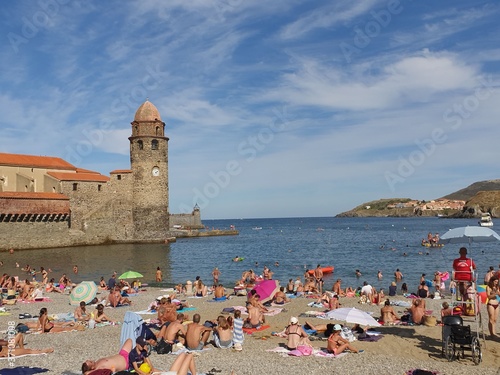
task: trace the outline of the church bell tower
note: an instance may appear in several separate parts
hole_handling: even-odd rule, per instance
[[[142,241],[157,241],[168,238],[169,223],[168,164],[168,139],[165,135],[165,124],[161,119],[158,109],[148,100],[137,109],[132,126],[132,134],[129,138],[130,144],[130,156],[132,175],[132,214],[134,225],[134,239]]]

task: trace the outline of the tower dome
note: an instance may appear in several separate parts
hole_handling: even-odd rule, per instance
[[[147,100],[137,109],[137,110],[135,114],[134,121],[138,122],[151,121],[162,121],[158,110],[152,103]]]

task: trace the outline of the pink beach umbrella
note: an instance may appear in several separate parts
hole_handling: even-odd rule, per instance
[[[279,291],[280,286],[278,281],[276,280],[263,280],[252,289],[256,293],[260,295],[260,301],[263,303],[267,302],[273,299],[274,295]]]

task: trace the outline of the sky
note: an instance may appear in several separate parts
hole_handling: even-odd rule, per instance
[[[78,167],[94,170],[107,175],[114,169],[130,169],[129,138],[135,111],[147,98],[159,109],[169,140],[169,206],[172,213],[188,212],[198,203],[203,219],[332,216],[372,200],[395,197],[428,200],[439,198],[476,182],[500,178],[498,169],[500,129],[500,2],[490,1],[427,2],[404,0],[315,1],[279,0],[268,2],[253,0],[105,0],[23,0],[2,3],[0,31],[3,40],[0,58],[0,152],[61,157]]]

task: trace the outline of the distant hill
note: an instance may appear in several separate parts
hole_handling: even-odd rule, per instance
[[[473,197],[480,191],[500,191],[500,179],[492,180],[476,182],[463,189],[457,191],[441,198],[445,199],[470,201],[469,200]]]
[[[500,179],[496,180],[492,180],[476,182],[463,189],[457,191],[437,199],[456,200],[460,200],[466,202],[462,210],[450,210],[438,211],[426,210],[424,211],[410,207],[401,207],[404,203],[412,201],[410,198],[397,198],[381,199],[364,203],[351,210],[338,214],[337,217],[384,217],[389,216],[393,217],[428,216],[443,215],[447,217],[466,218],[480,217],[482,213],[489,212],[494,217],[500,217]],[[425,203],[425,201],[421,201],[418,203]],[[399,203],[394,207],[395,203]]]

